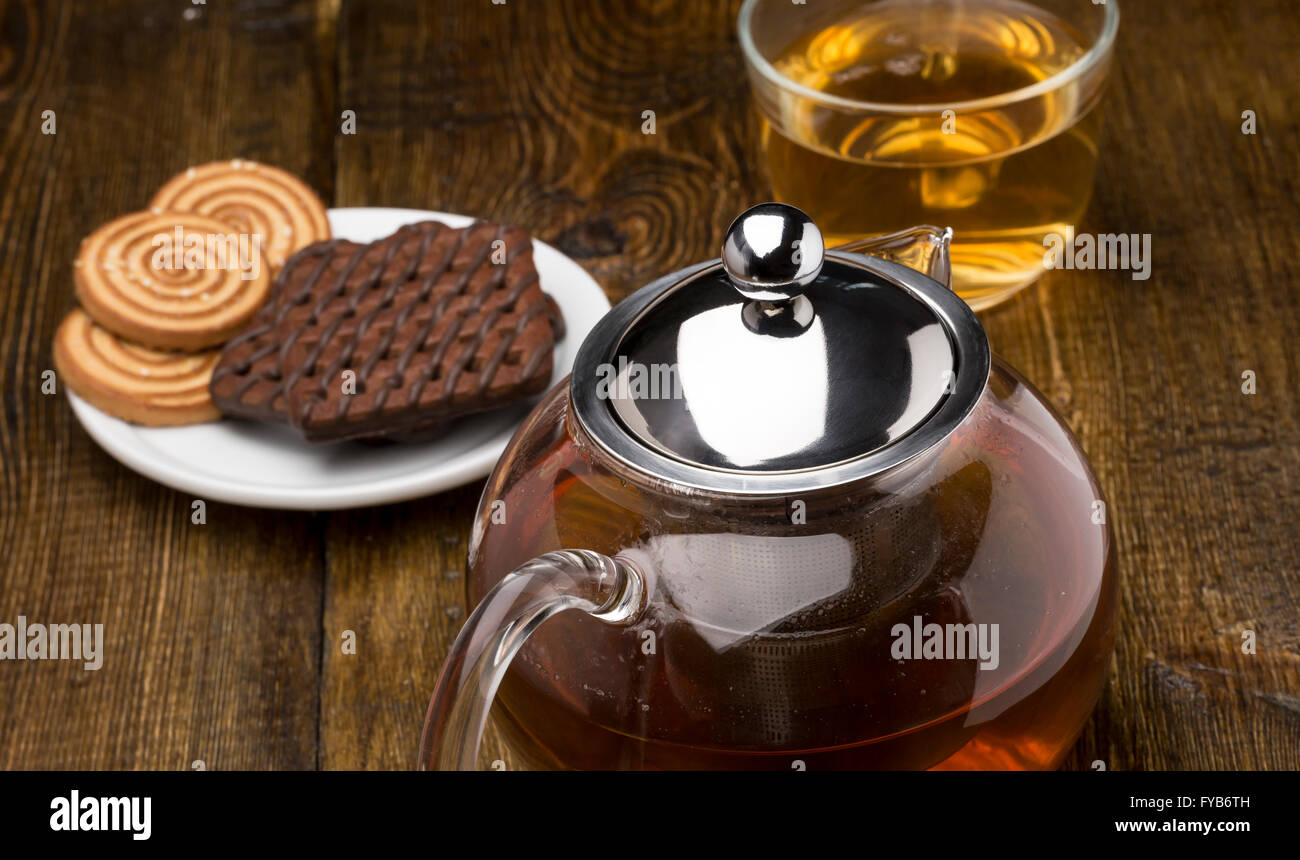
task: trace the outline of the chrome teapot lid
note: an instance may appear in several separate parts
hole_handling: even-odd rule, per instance
[[[747,210],[729,227],[721,257],[651,283],[614,307],[584,341],[574,366],[570,391],[575,415],[594,442],[625,465],[654,477],[717,493],[785,495],[822,489],[866,478],[905,462],[945,439],[971,411],[986,387],[991,353],[981,325],[966,304],[942,284],[913,269],[873,257],[824,249],[821,234],[808,216],[794,207],[769,202]]]

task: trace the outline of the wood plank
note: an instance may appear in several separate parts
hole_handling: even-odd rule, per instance
[[[0,4],[0,165],[0,220],[5,226],[0,252],[0,349],[4,410],[0,425],[0,539],[6,563],[0,570],[0,621],[104,624],[104,665],[93,672],[63,661],[0,663],[0,768],[187,768],[200,759],[211,769],[316,767],[323,558],[318,519],[306,514],[275,514],[208,502],[204,526],[191,523],[191,496],[165,489],[117,464],[81,431],[63,396],[42,396],[40,373],[51,366],[49,342],[60,319],[74,304],[70,264],[81,237],[103,221],[143,206],[154,187],[188,164],[238,155],[275,162],[302,174],[329,199],[332,151],[323,114],[333,112],[332,80],[319,53],[316,10],[309,2],[263,2],[238,8],[141,2]],[[56,110],[57,134],[41,135],[41,110]]]

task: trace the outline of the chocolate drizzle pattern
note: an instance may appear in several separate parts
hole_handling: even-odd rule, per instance
[[[247,329],[229,342],[213,375],[211,387],[215,403],[229,416],[255,420],[284,422],[288,420],[283,394],[282,377],[279,360],[280,346],[275,337],[279,314],[279,298],[285,289],[285,283],[293,283],[302,267],[311,267],[306,279],[306,290],[315,284],[340,247],[363,249],[367,246],[341,240],[332,240],[311,245],[294,254],[285,265],[275,283],[271,297]],[[298,296],[304,289],[295,289],[293,295]]]
[[[311,440],[404,436],[458,416],[508,403],[543,389],[549,381],[553,348],[560,322],[552,301],[541,290],[531,258],[532,242],[517,228],[479,222],[457,231],[436,222],[421,222],[366,246],[340,240],[309,246],[287,262],[268,305],[245,333],[230,343],[212,379],[213,398],[227,414],[269,420],[286,419]],[[353,389],[345,392],[344,371],[354,371]]]

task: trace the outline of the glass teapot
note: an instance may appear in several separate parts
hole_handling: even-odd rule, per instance
[[[491,705],[517,762],[525,767],[600,769],[1044,769],[1058,766],[1100,695],[1113,644],[1115,581],[1112,542],[1101,493],[1075,438],[1038,392],[992,354],[979,320],[949,288],[948,232],[923,227],[826,251],[816,225],[793,206],[761,204],[740,215],[728,231],[721,257],[656,280],[614,307],[586,337],[570,377],[546,394],[513,438],[486,485],[472,530],[468,585],[475,608],[454,644],[433,694],[421,746],[422,769],[474,769]]]

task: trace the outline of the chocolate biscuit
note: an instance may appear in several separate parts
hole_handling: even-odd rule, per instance
[[[281,270],[268,300],[246,329],[227,344],[213,373],[210,388],[213,401],[224,415],[260,421],[286,423],[288,418],[282,391],[278,344],[276,340],[276,320],[279,307],[278,299],[287,289],[295,295],[302,285],[315,277],[316,267],[341,258],[345,252],[365,247],[342,239],[313,244],[293,255]]]
[[[293,312],[313,296],[347,294],[369,289],[384,270],[377,262],[391,259],[399,245],[413,237],[436,234],[449,229],[437,222],[423,222],[400,229],[392,235],[367,244],[338,239],[313,244],[294,254],[279,273],[271,297],[245,331],[229,342],[213,374],[211,389],[214,402],[227,416],[253,420],[288,423],[288,415],[282,387],[281,344],[278,333],[299,323],[302,315]]]
[[[354,271],[360,275],[329,284],[292,304],[282,296],[278,323],[284,390],[291,423],[308,439],[319,441],[415,431],[439,422],[510,403],[543,390],[550,381],[554,335],[532,257],[532,241],[518,228],[481,223],[459,230],[418,225],[379,252],[364,253]]]
[[[246,331],[228,346],[212,378],[213,399],[226,414],[264,420],[288,420],[310,440],[423,438],[449,419],[506,404],[543,390],[550,380],[552,349],[563,324],[553,300],[540,291],[528,236],[518,229],[481,223],[456,231],[436,222],[422,222],[368,245],[337,241],[309,246],[285,263],[271,300]]]

